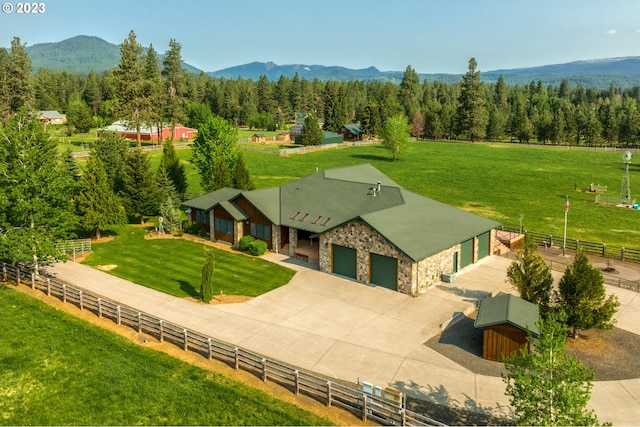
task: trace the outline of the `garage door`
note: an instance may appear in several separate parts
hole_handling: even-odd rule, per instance
[[[332,247],[332,259],[333,273],[350,278],[356,279],[356,266],[357,264],[356,249],[349,248],[333,244]]]
[[[473,239],[469,239],[461,244],[461,260],[460,258],[461,269],[473,263]]]
[[[489,255],[489,245],[490,233],[488,232],[478,236],[478,260],[479,260]]]
[[[393,290],[397,290],[397,267],[398,263],[396,258],[370,253],[370,258],[371,272],[370,283],[384,287]]]

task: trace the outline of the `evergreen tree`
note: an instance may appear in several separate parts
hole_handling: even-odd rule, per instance
[[[192,128],[199,129],[213,116],[211,109],[208,105],[200,103],[190,103],[185,106],[184,110],[187,120],[185,125]]]
[[[122,190],[123,184],[123,175],[129,143],[113,132],[102,132],[99,139],[96,140],[92,150],[92,154],[98,157],[104,165],[106,171],[109,184],[113,191],[117,194]]]
[[[472,142],[483,138],[486,130],[486,114],[484,106],[484,100],[482,92],[482,83],[480,79],[480,72],[476,71],[477,61],[472,57],[469,61],[468,72],[464,75],[460,90],[458,114],[460,133],[466,137]]]
[[[181,228],[181,212],[179,208],[175,206],[174,202],[171,197],[167,197],[164,201],[160,206],[160,215],[163,219],[163,227],[167,232],[172,233],[177,230]]]
[[[141,55],[143,51],[143,47],[137,42],[135,32],[132,30],[121,45],[121,59],[119,65],[115,68],[113,72],[117,93],[118,105],[117,109],[119,117],[125,120],[130,126],[136,129],[138,146],[141,146],[141,128],[144,119],[143,115],[146,99],[144,95],[144,81],[143,72],[141,64]]]
[[[96,155],[91,155],[87,160],[80,182],[80,191],[76,198],[76,210],[80,220],[80,225],[86,229],[94,231],[96,239],[101,238],[101,231],[114,225],[121,224],[126,222],[125,212],[120,199],[110,186],[104,165]]]
[[[237,189],[246,190],[253,190],[255,186],[251,179],[250,175],[245,163],[244,156],[240,150],[236,157],[233,173],[233,187]]]
[[[161,71],[157,53],[151,43],[142,60],[142,98],[140,101],[140,115],[141,123],[150,129],[155,124],[158,130],[157,136],[159,143],[162,143],[162,135],[164,107],[166,99],[162,95],[162,86]]]
[[[507,385],[506,394],[510,396],[510,402],[517,418],[517,425],[526,426],[538,425],[551,426],[587,426],[598,425],[598,420],[594,412],[587,409],[594,375],[592,370],[584,366],[574,357],[567,354],[566,315],[562,312],[541,320],[537,323],[539,334],[536,341],[529,334],[529,341],[533,346],[532,351],[523,350],[505,361],[506,374],[503,379]]]
[[[67,125],[69,129],[69,134],[77,133],[87,133],[94,124],[94,121],[91,109],[84,101],[75,96],[69,102],[67,109]]]
[[[389,118],[385,123],[382,134],[383,144],[392,155],[392,160],[394,161],[408,150],[410,143],[410,129],[406,119],[402,113]]]
[[[549,311],[553,281],[553,277],[550,269],[543,258],[539,253],[535,244],[528,234],[526,234],[523,248],[519,251],[517,259],[507,268],[507,276],[511,285],[519,292],[521,298],[539,306],[540,310],[543,315]]]
[[[422,92],[421,90],[419,77],[416,71],[409,65],[405,70],[400,84],[399,93],[400,102],[407,117],[414,117],[414,115],[419,108],[419,99]]]
[[[559,283],[557,298],[557,305],[566,312],[568,317],[567,322],[573,329],[573,337],[577,338],[579,329],[612,329],[615,324],[614,316],[619,306],[618,297],[612,294],[607,298],[602,272],[598,269],[591,266],[585,254],[580,249],[575,256],[574,262],[566,268],[565,272]]]
[[[163,145],[163,155],[161,161],[160,167],[165,169],[178,194],[182,194],[186,193],[188,185],[186,175],[185,166],[179,162],[180,160],[176,153],[175,148],[170,141]]]
[[[76,225],[76,219],[73,213],[72,199],[74,190],[74,181],[58,151],[57,144],[45,134],[40,123],[34,119],[29,119],[25,110],[21,109],[4,127],[0,128],[0,259],[4,259],[32,264],[37,273],[38,262],[61,255],[54,249],[54,243],[72,236]]]
[[[183,90],[183,75],[181,51],[181,45],[172,38],[169,42],[169,48],[164,56],[162,73],[165,80],[165,102],[167,115],[171,129],[171,142],[174,139],[175,127],[178,121],[182,119],[182,108],[184,103]]]
[[[166,168],[161,164],[156,173],[157,195],[159,202],[159,206],[165,203],[166,199],[171,199],[174,207],[179,207],[180,202],[180,198],[178,193],[173,183],[170,178]]]
[[[305,119],[304,125],[300,137],[301,144],[306,146],[315,145],[320,145],[322,141],[323,137],[323,133],[319,125],[317,117],[314,113],[309,113]]]
[[[151,216],[157,214],[158,210],[157,184],[153,172],[151,171],[149,158],[145,152],[140,147],[127,153],[125,167],[123,173],[123,187],[121,194],[128,217],[139,218],[143,223],[145,216]]]
[[[207,251],[207,255],[205,264],[203,266],[202,271],[200,292],[201,300],[205,303],[209,303],[213,299],[214,287],[215,258],[214,249],[213,251],[212,249]]]

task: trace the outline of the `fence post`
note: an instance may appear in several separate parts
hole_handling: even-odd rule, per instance
[[[160,319],[159,322],[159,341],[162,342],[163,342],[164,337],[163,334],[163,326],[164,320]]]
[[[363,406],[362,410],[363,412],[362,419],[363,421],[367,421],[368,405],[368,399],[367,395],[363,393],[362,395],[363,397]]]
[[[98,317],[101,318],[102,316],[102,309],[101,298],[97,298],[98,312]]]
[[[66,301],[67,299],[66,284],[64,284],[62,285],[63,295],[63,302],[65,303],[68,301]]]
[[[119,305],[116,306],[116,310],[117,324],[120,325],[121,325],[121,309]]]
[[[602,244],[602,256],[605,257],[606,255],[606,245],[604,244]]]
[[[51,296],[51,282],[50,278],[47,277],[46,279],[47,287],[47,296]]]
[[[299,395],[299,372],[296,368],[296,370],[294,370],[294,390],[296,395]]]
[[[625,259],[625,249],[623,246],[621,249],[621,261],[624,261]]]
[[[18,285],[22,284],[20,282],[20,273],[21,271],[19,267],[17,267],[16,270],[16,277],[17,283]]]
[[[331,385],[331,381],[327,381],[327,406],[329,407],[331,406],[332,392]]]
[[[3,262],[2,264],[3,270],[3,279],[6,283],[7,279],[7,270],[6,263]]]
[[[184,341],[183,350],[186,351],[188,350],[188,334],[187,329],[183,329],[183,333]]]
[[[80,289],[79,294],[79,307],[82,311],[83,309],[83,293]]]
[[[576,253],[579,249],[579,240],[576,239],[575,241],[576,245]]]
[[[266,383],[267,378],[266,361],[265,357],[264,359],[263,357],[261,361],[262,365],[262,378]]]
[[[31,277],[31,289],[35,289],[35,273],[33,272],[32,271],[30,275]]]
[[[210,338],[207,339],[208,343],[208,359],[211,360],[213,355],[212,352],[212,339]]]
[[[234,350],[234,358],[235,358],[234,362],[234,366],[237,371],[239,368],[239,351],[238,347],[235,347]]]
[[[401,422],[401,426],[406,426],[406,412],[405,408],[403,408],[400,410]]]

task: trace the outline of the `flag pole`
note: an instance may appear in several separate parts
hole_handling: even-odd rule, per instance
[[[563,256],[565,256],[566,252],[566,241],[567,221],[569,207],[569,203],[568,196],[567,194],[566,198],[564,220],[564,225],[563,246]]]

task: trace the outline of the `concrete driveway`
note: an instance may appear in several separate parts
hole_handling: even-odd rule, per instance
[[[266,258],[294,269],[298,272],[289,284],[266,294],[243,303],[219,305],[205,305],[169,296],[73,262],[59,263],[50,269],[59,279],[183,326],[293,365],[335,378],[355,382],[359,379],[381,386],[391,386],[412,396],[442,404],[497,415],[512,416],[501,378],[476,375],[424,345],[426,341],[435,336],[456,316],[473,311],[479,299],[502,292],[513,292],[506,280],[506,268],[512,260],[500,257],[489,257],[458,275],[455,283],[436,285],[416,298],[378,287],[372,287],[310,269],[300,262],[281,255],[269,254]],[[597,411],[600,420],[627,425],[640,421],[640,380],[597,382],[592,392],[591,407]],[[621,306],[618,316],[619,327],[635,332],[640,330],[640,298],[637,293],[618,289],[610,289],[620,296]]]

